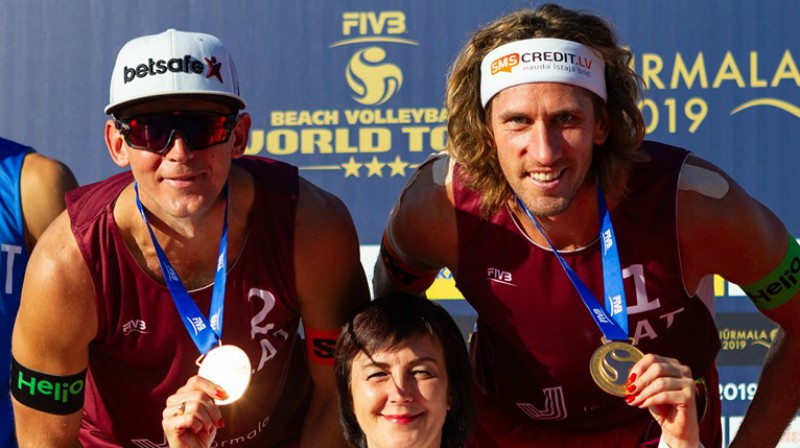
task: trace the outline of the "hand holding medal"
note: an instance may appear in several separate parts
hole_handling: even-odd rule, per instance
[[[227,394],[220,386],[196,374],[166,400],[166,406],[162,413],[162,428],[170,447],[210,447],[214,440],[217,430],[225,427],[220,408],[214,401],[227,399]]]
[[[648,410],[661,429],[661,441],[672,447],[702,447],[699,438],[699,422],[704,418],[696,403],[696,382],[693,378],[691,369],[675,359],[648,354],[635,364],[625,386],[626,404]]]
[[[600,237],[603,268],[604,290],[606,301],[606,307],[601,306],[591,291],[557,251],[537,221],[518,196],[517,203],[535,225],[550,247],[604,336],[601,345],[592,355],[589,368],[591,376],[596,384],[607,393],[621,397],[626,395],[626,382],[633,365],[643,357],[642,352],[629,343],[627,313],[627,308],[617,247],[610,216],[606,204],[602,188],[597,185],[597,202],[600,221]]]
[[[222,387],[227,396],[215,398],[215,404],[222,405],[232,403],[243,395],[250,382],[251,366],[248,356],[241,348],[231,345],[223,345],[221,341],[226,281],[228,234],[228,204],[230,200],[230,191],[227,184],[224,189],[226,193],[222,232],[218,253],[211,302],[209,319],[202,313],[188,293],[180,278],[163,251],[149,223],[138,194],[138,184],[134,183],[135,198],[138,209],[148,230],[166,282],[177,309],[188,332],[201,354],[197,362],[199,369],[198,375]]]
[[[606,307],[601,306],[589,289],[556,250],[539,224],[521,200],[516,198],[518,204],[531,220],[548,243],[603,335],[601,346],[595,350],[591,358],[589,368],[592,379],[606,393],[624,398],[629,405],[648,409],[662,430],[662,440],[672,447],[685,446],[701,446],[699,439],[699,426],[695,401],[695,384],[690,369],[676,360],[655,355],[645,355],[629,341],[626,302],[616,241],[602,190],[598,184],[597,201],[601,224],[600,235],[604,285]]]

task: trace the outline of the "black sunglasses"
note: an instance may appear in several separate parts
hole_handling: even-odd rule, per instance
[[[179,112],[157,113],[136,116],[128,118],[115,120],[116,129],[122,134],[127,144],[133,148],[145,150],[159,154],[164,154],[170,147],[176,132],[180,132],[183,138],[192,150],[201,150],[229,140],[238,118],[238,114],[225,114],[213,112],[191,112]]]

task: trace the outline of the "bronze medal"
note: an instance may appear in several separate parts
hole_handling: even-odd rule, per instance
[[[591,358],[590,365],[590,373],[595,383],[603,390],[609,394],[622,397],[626,395],[625,386],[628,379],[630,370],[636,362],[640,360],[644,355],[641,351],[629,343],[618,341],[612,341],[605,344],[605,340],[603,345],[596,349]]]
[[[221,345],[211,350],[203,357],[199,368],[198,375],[215,383],[223,388],[228,395],[226,400],[215,399],[216,405],[223,405],[231,403],[241,397],[249,385],[251,374],[251,366],[249,358],[243,350],[233,345]]]

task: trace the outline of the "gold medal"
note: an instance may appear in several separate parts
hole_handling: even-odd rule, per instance
[[[607,343],[603,339],[603,345],[596,349],[591,358],[590,365],[590,374],[597,385],[603,390],[609,394],[622,397],[626,395],[625,386],[628,379],[630,370],[636,362],[640,360],[644,355],[641,351],[629,343],[617,341],[612,341]]]
[[[228,395],[226,400],[215,399],[216,405],[225,405],[233,402],[242,396],[249,385],[251,374],[251,366],[249,358],[243,350],[233,345],[220,345],[207,353],[199,363],[198,375],[215,383],[223,388]]]

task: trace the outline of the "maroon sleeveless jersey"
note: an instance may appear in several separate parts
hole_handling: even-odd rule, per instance
[[[113,216],[114,203],[122,190],[133,181],[131,173],[122,173],[101,182],[83,187],[68,194],[67,201],[72,230],[91,276],[96,294],[98,331],[89,348],[89,369],[80,440],[86,446],[99,447],[122,446],[146,448],[167,446],[161,424],[166,399],[198,372],[196,361],[200,354],[184,325],[167,287],[145,273],[128,249]],[[233,162],[249,171],[255,181],[255,200],[250,219],[249,233],[241,253],[228,273],[222,334],[223,343],[237,345],[248,354],[253,369],[250,386],[240,400],[220,408],[226,427],[218,430],[215,441],[218,446],[280,446],[298,437],[308,404],[311,388],[302,339],[298,336],[299,310],[295,281],[293,249],[295,213],[298,195],[298,175],[295,167],[267,159],[246,157]],[[208,316],[212,289],[211,285],[189,293],[203,313]]]
[[[479,195],[465,187],[464,174],[457,165],[453,182],[459,241],[459,253],[456,286],[478,313],[477,330],[471,341],[471,354],[478,391],[492,405],[523,425],[582,432],[629,425],[641,429],[641,421],[650,417],[647,411],[628,406],[623,399],[603,392],[590,377],[589,362],[593,352],[601,345],[602,334],[552,251],[534,244],[525,234],[505,206],[487,220],[479,219]],[[710,380],[709,389],[715,397],[718,389],[714,361],[720,345],[715,327],[711,299],[687,293],[682,282],[676,225],[676,201],[679,172],[688,154],[685,150],[646,141],[641,148],[651,159],[634,165],[627,197],[613,212],[612,220],[617,241],[626,294],[630,334],[641,351],[675,358],[690,367],[695,376],[706,375]],[[585,248],[560,254],[602,303],[604,295],[600,243],[596,240]],[[719,402],[716,396],[704,421],[711,422],[702,440],[708,448],[719,444]],[[489,418],[485,412],[479,419]]]

